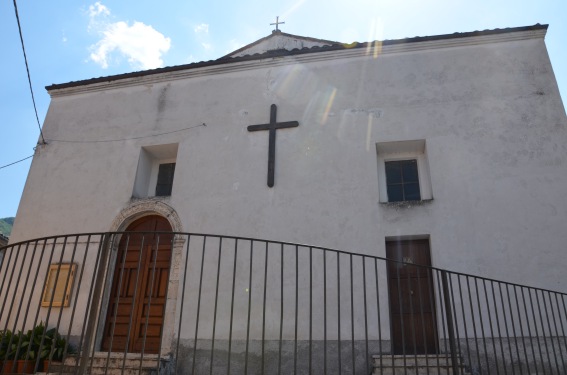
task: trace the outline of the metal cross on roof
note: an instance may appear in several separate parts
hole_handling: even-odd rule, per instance
[[[276,27],[276,31],[279,30],[278,25],[281,24],[285,24],[285,22],[279,22],[279,16],[276,17],[276,22],[274,23],[269,24],[271,25],[275,25]]]

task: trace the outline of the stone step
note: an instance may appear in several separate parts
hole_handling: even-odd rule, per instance
[[[453,375],[453,370],[451,356],[446,354],[430,355],[394,355],[385,354],[381,355],[373,355],[373,375],[380,375]],[[459,375],[470,375],[466,370],[459,357],[457,366],[459,370]]]
[[[169,358],[162,358],[159,360],[157,355],[145,354],[142,360],[139,353],[127,353],[125,362],[123,353],[110,353],[110,356],[106,353],[99,352],[94,354],[94,358],[90,359],[87,366],[87,373],[93,375],[116,375],[123,374],[127,375],[144,374],[150,375],[157,374],[157,369],[160,361],[163,369],[164,362],[168,362]],[[48,374],[73,374],[77,371],[80,361],[80,357],[70,357],[66,359],[64,364],[52,364]],[[140,361],[142,362],[140,370]],[[124,373],[122,370],[124,367]]]
[[[451,366],[451,356],[446,354],[430,355],[405,355],[407,356],[399,355],[374,355],[373,360],[375,365],[379,365],[380,363],[384,366],[396,366],[409,365],[413,366],[418,365],[428,365]]]

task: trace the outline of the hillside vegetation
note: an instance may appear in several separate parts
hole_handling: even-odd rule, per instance
[[[8,217],[4,218],[0,218],[0,233],[4,235],[9,237],[11,233],[13,224],[14,222],[14,217]]]

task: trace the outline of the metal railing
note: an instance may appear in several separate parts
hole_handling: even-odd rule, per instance
[[[16,360],[29,360],[30,370],[69,374],[136,372],[178,374],[419,374],[567,374],[567,321],[566,294],[414,264],[408,257],[398,260],[291,243],[202,234],[121,232],[80,234],[43,238],[0,247],[0,373],[18,372]]]

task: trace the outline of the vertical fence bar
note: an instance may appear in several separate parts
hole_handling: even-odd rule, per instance
[[[422,331],[424,348],[424,353],[429,354],[427,343],[427,338],[425,324],[425,320],[423,308],[423,304],[421,288],[421,282],[417,282],[418,300],[419,298],[420,315]],[[427,355],[425,357],[425,363],[427,375],[429,375],[429,359]],[[417,280],[420,280],[420,271],[421,267],[416,267],[417,273]],[[426,268],[426,272],[428,271]]]
[[[323,302],[323,311],[324,315],[323,318],[324,328],[323,357],[324,375],[328,374],[327,373],[327,270],[326,257],[327,251],[323,249],[323,287],[324,291]]]
[[[93,291],[94,287],[96,278],[98,273],[97,271],[101,266],[102,261],[101,260],[102,249],[104,245],[104,234],[98,235],[98,245],[96,253],[96,257],[94,265],[90,284],[89,285],[93,287],[89,288],[89,292],[87,300],[86,309],[92,304],[93,298]],[[84,315],[79,343],[78,344],[79,352],[81,356],[86,355],[88,358],[88,352],[86,353],[82,352],[82,350],[86,333],[87,321],[89,318],[89,314],[87,310]],[[74,368],[77,371],[80,367],[80,360],[76,362]]]
[[[506,284],[506,293],[508,301],[508,305],[510,313],[511,322],[517,354],[519,362],[520,375],[523,375],[522,370],[522,363],[520,360],[519,346],[518,343],[516,330],[516,326],[514,322],[514,317],[513,308],[509,288],[509,284]],[[523,328],[521,320],[521,316],[517,298],[517,294],[515,294],[514,299],[516,304],[518,315],[518,324],[522,341],[522,345],[526,361],[527,372],[529,375],[529,365],[527,365],[527,358],[528,358],[524,339]]]
[[[449,290],[446,271],[441,271],[442,284],[442,288],[443,292],[446,317],[447,325],[447,329],[449,337],[449,341],[451,354],[452,368],[454,374],[458,374],[458,361],[457,357],[455,340],[453,318],[451,307],[450,299]]]
[[[0,264],[0,271],[5,270],[0,274],[3,274],[2,281],[0,285],[0,296],[4,292],[4,288],[6,279],[13,254],[17,252],[14,250],[15,245],[11,245],[3,248],[4,254],[2,258],[2,262]],[[5,304],[3,304],[0,310],[0,317],[2,317]],[[9,253],[8,259],[6,260],[7,253]],[[6,287],[6,292],[8,289]]]
[[[195,375],[197,345],[198,339],[198,332],[200,316],[200,311],[202,288],[203,275],[206,245],[207,236],[203,236],[203,244],[201,262],[199,278],[199,288],[197,302],[197,307],[195,327],[194,344],[192,367],[191,375]]]
[[[96,319],[93,331],[94,333],[92,338],[91,347],[89,368],[88,372],[91,373],[93,372],[94,361],[96,348],[95,345],[96,335],[99,331],[99,327],[102,322],[104,329],[104,322],[101,315],[100,317],[97,313],[101,313],[102,298],[105,294],[101,294],[101,295],[98,299],[99,306],[97,309],[95,314],[91,319]],[[116,237],[115,238],[116,233],[108,233],[109,239],[108,244],[109,249],[106,258],[101,257],[102,260],[106,259],[104,267],[102,284],[109,282],[109,277],[112,278],[111,273],[111,269],[113,265],[111,261],[112,257],[112,250],[116,247],[112,245]],[[104,245],[102,242],[100,246]]]
[[[542,369],[545,374],[545,363],[543,358],[543,354],[539,338],[539,332],[533,303],[532,294],[531,288],[526,288],[528,293],[532,314],[534,324],[535,336],[536,341],[538,346],[540,357],[542,365]]]
[[[64,242],[59,262],[59,265],[55,277],[54,282],[55,286],[58,280],[61,267],[62,260],[65,252],[65,247],[67,239],[67,236],[64,236]],[[24,356],[20,358],[20,345],[21,343],[19,339],[14,359],[15,358],[27,360],[29,355],[30,346],[29,344]],[[48,325],[49,319],[51,312],[55,295],[55,289],[53,289],[49,302],[49,305],[45,325],[46,326]],[[39,305],[33,325],[35,328],[39,314],[40,307]],[[53,241],[53,245],[51,251],[53,256],[57,242],[57,237]],[[41,347],[45,334],[46,329],[44,329],[41,340],[40,345]],[[46,283],[49,276],[49,269],[45,276]],[[22,331],[24,331],[25,319],[22,323]],[[34,331],[32,331],[32,339],[33,335]],[[26,247],[26,253],[27,251],[27,245]],[[14,329],[15,331],[15,324]]]
[[[365,347],[366,373],[370,368],[369,357],[368,334],[368,329],[367,306],[367,301],[366,278],[366,260],[365,256],[361,256],[363,272],[362,276],[363,280],[363,288],[364,300],[363,298],[364,313]]]
[[[232,336],[233,327],[234,305],[234,296],[235,292],[236,272],[237,258],[238,250],[238,239],[235,239],[234,255],[233,272],[232,288],[231,299],[230,322],[229,332],[228,355],[227,374],[230,374],[231,362]]]
[[[488,294],[486,287],[486,280],[482,278],[482,282],[484,293],[485,299],[489,325],[492,342],[494,359],[495,363],[496,373],[498,375],[500,374],[499,369],[497,354],[496,343],[493,327],[492,318],[489,301]]]
[[[508,321],[506,318],[506,310],[504,301],[504,297],[502,289],[502,283],[498,283],[499,294],[501,300],[501,304],[505,329],[508,345],[511,359],[513,359],[513,353],[512,348],[513,346],[510,340],[510,333],[508,327]],[[514,320],[514,316],[513,316],[511,307],[509,308],[510,314],[510,318],[513,329],[514,339],[514,345],[516,349],[516,353],[518,360],[519,367],[519,371],[520,375],[523,375],[522,370],[517,339],[515,331]],[[510,304],[510,299],[509,294],[507,294],[508,301]],[[515,374],[515,370],[512,365],[512,373]],[[509,284],[505,284],[507,290]]]
[[[218,257],[217,272],[215,292],[215,298],[213,318],[212,346],[211,348],[210,371],[209,373],[212,375],[213,371],[215,341],[216,325],[217,313],[218,297],[220,278],[220,271],[222,251],[222,242],[223,238],[220,236],[219,243]],[[266,245],[267,247],[267,242]]]
[[[411,340],[412,340],[414,363],[418,364],[417,350],[416,326],[414,316],[415,310],[414,312],[413,295],[413,290],[411,280],[411,268],[415,267],[414,265],[404,262],[403,262],[401,267],[406,267],[406,273],[407,271],[406,277],[409,294],[408,298],[409,302],[409,310],[408,312],[410,317]],[[403,295],[402,300],[403,302]]]
[[[33,259],[35,254],[32,253],[32,261],[29,262],[29,266],[28,270],[24,284],[24,289],[20,301],[16,315],[16,322],[20,317],[21,308],[24,301],[23,295],[24,296],[26,291],[33,264]],[[26,243],[26,247],[22,261],[21,271],[23,270],[25,261],[26,261],[30,242]],[[25,327],[27,316],[28,309],[26,307],[26,313],[22,321],[22,332],[25,332]],[[29,344],[25,353],[21,359],[27,360],[30,353],[30,346]],[[32,294],[34,293],[30,293],[30,302],[31,304]],[[14,306],[14,301],[12,301],[11,308],[15,307]],[[32,331],[32,339],[35,332],[36,331]],[[14,297],[19,293],[14,292]],[[20,276],[24,273],[20,271]],[[17,352],[20,350],[18,346]],[[38,311],[40,308],[38,305]],[[17,325],[14,323],[14,327]],[[18,357],[16,353],[16,359]],[[54,292],[51,296],[53,297]],[[33,325],[35,326],[36,321]],[[16,284],[19,285],[19,283]]]
[[[475,277],[473,278],[474,282],[475,290],[477,304],[477,308],[479,316],[479,320],[482,337],[483,344],[487,369],[487,370],[490,375],[491,364],[490,366],[488,355],[489,353],[487,348],[485,332],[484,327],[483,316],[481,308],[479,289],[478,283],[478,279]]]
[[[493,300],[496,325],[498,334],[498,338],[500,343],[500,349],[502,357],[503,366],[504,374],[507,375],[506,356],[505,358],[503,340],[500,327],[500,321],[498,313],[498,309],[493,281],[489,281],[490,283]],[[514,357],[511,351],[511,347],[509,346],[510,359]],[[513,366],[512,367],[512,373],[515,374]],[[494,336],[493,339],[494,341]]]
[[[78,300],[79,292],[81,287],[84,274],[85,267],[91,241],[91,235],[89,234],[87,238],[83,256],[81,268],[77,282],[77,285],[75,294],[75,298],[70,319],[66,338],[66,342],[69,342],[70,337],[76,311]],[[63,363],[67,357],[68,351],[68,346],[66,346],[62,357]],[[73,367],[76,368],[77,364],[76,360]],[[63,370],[62,367],[59,372],[61,374]],[[48,363],[51,364],[51,359]],[[88,307],[88,301],[87,304]]]
[[[351,254],[349,255],[350,269],[350,285],[351,319],[351,339],[352,361],[352,373],[355,374],[357,369],[355,367],[356,363],[355,349],[354,320],[355,320],[354,313],[354,296],[353,273],[353,255]]]
[[[18,250],[16,251],[14,247],[11,248],[10,255],[9,263],[7,264],[7,268],[5,273],[4,278],[8,275],[8,267],[11,260],[13,253],[17,254],[13,263],[12,270],[5,293],[4,297],[4,301],[2,303],[0,311],[0,317],[4,318],[4,308],[7,306],[12,306],[12,304],[7,304],[7,300],[9,295],[9,291],[13,291],[15,294],[15,290],[11,287],[17,263],[19,258],[20,252],[21,244],[18,244]],[[7,318],[5,316],[5,324],[3,330],[4,331],[6,330],[9,324],[10,318],[12,312],[10,308]],[[9,344],[10,346],[12,342],[12,338],[11,337]]]
[[[563,337],[564,344],[565,348],[566,351],[567,349],[567,339],[565,331],[562,317],[558,298],[558,293],[553,293],[554,295],[557,308],[558,318],[560,325],[562,334],[560,335],[558,330],[558,342],[560,349],[561,347],[561,343],[560,345],[559,337]],[[567,369],[565,361],[565,358],[562,357],[564,371],[567,375]]]
[[[21,309],[24,299],[25,291],[28,290],[27,286],[32,269],[33,261],[35,257],[35,252],[36,251],[32,251],[32,257],[29,263],[29,267],[27,273],[23,291],[17,311],[16,315],[16,319],[15,326],[20,316]],[[25,325],[29,309],[29,305],[31,302],[33,294],[33,291],[30,291],[30,295],[28,305],[21,325]],[[21,265],[22,270],[24,265],[24,261],[26,258],[30,243],[28,242],[26,245],[24,258]],[[29,345],[25,356],[26,360],[29,353]],[[16,290],[14,290],[14,295],[16,295]],[[33,289],[35,289],[35,281]],[[35,245],[33,249],[35,250]],[[11,306],[13,307],[13,303]],[[35,331],[32,332],[35,333]],[[37,271],[36,274],[37,276]]]
[[[310,285],[309,290],[309,362],[308,366],[309,370],[308,373],[311,374],[312,372],[312,345],[313,323],[312,325],[313,317],[313,300],[312,296],[313,284],[313,279],[312,274],[313,276],[312,263],[312,249],[313,248],[309,247],[309,281]]]
[[[283,325],[284,318],[283,313],[284,315],[284,253],[283,248],[284,246],[282,242],[280,252],[281,262],[280,277],[281,275],[280,284],[281,288],[280,293],[281,298],[280,305],[280,322],[279,343],[278,367],[278,375],[281,375],[282,351]]]
[[[17,293],[17,287],[21,278],[22,274],[21,272],[18,272],[16,281],[14,289],[11,286],[13,277],[16,266],[19,262],[20,255],[20,251],[21,247],[18,245],[18,253],[14,265],[11,276],[9,286],[8,284],[7,292],[11,290],[12,294],[11,302],[8,303],[9,308],[9,312],[6,321],[6,327],[8,326],[11,316],[12,316],[14,303]],[[21,338],[18,338],[15,357],[17,358],[19,354],[20,350],[21,342]],[[11,331],[15,333],[18,322],[18,315],[14,319],[14,323]],[[27,243],[25,252],[21,252],[22,258],[21,263],[23,263],[25,259],[26,253],[29,245]],[[14,336],[13,338],[12,336],[9,346],[12,344]],[[6,304],[6,300],[5,298],[4,304]],[[9,295],[6,293],[6,297]]]
[[[75,242],[73,246],[72,254],[70,262],[70,267],[66,278],[64,291],[68,289],[71,276],[71,270],[74,263],[78,242],[78,236],[75,236]],[[44,341],[47,333],[47,322],[45,327],[40,343],[38,350],[38,353],[35,366],[33,371],[37,372],[39,367],[40,359],[41,347],[42,349]],[[62,301],[59,314],[57,323],[55,328],[58,333],[61,322],[61,320],[63,313],[63,309],[64,301]],[[55,346],[52,346],[48,358],[51,359],[55,351]],[[30,339],[30,343],[34,340]],[[29,349],[27,350],[31,349],[31,344]],[[71,298],[71,296],[68,297]],[[33,339],[33,333],[32,336]]]
[[[443,344],[445,352],[450,352],[450,348],[451,347],[447,348],[447,336],[448,338],[446,319],[446,312],[444,312],[447,308],[443,292],[442,279],[440,275],[440,271],[435,269],[435,274],[437,281],[437,289],[441,291],[438,294],[439,306],[439,310],[441,317],[441,326],[443,333]],[[438,362],[439,365],[439,359]]]
[[[173,261],[175,254],[175,244],[177,239],[177,235],[175,234],[171,236],[170,251],[168,272],[166,279],[166,287],[164,299],[164,312],[167,307],[170,290],[170,283],[171,277],[173,273]],[[158,350],[157,371],[157,375],[159,375],[161,370],[162,347],[164,327],[162,326],[160,334],[160,337],[158,341]],[[177,286],[177,290],[179,290],[179,286]],[[179,277],[177,274],[177,279]]]
[[[408,367],[407,366],[406,351],[406,345],[404,323],[403,318],[404,314],[403,303],[403,298],[401,292],[402,290],[400,278],[400,269],[401,263],[399,262],[395,262],[396,270],[396,280],[398,299],[398,303],[400,311],[400,326],[402,346],[402,351],[404,368]],[[393,348],[392,353],[392,364],[396,365],[395,364],[394,357],[395,351]],[[394,365],[394,375],[396,372],[396,368]],[[392,338],[392,345],[394,341]],[[393,326],[392,322],[391,324],[392,328]],[[391,278],[389,281],[392,282]]]
[[[381,323],[380,306],[379,279],[377,263],[379,261],[374,257],[374,270],[376,289],[376,298],[377,312],[378,334],[379,356],[380,357],[379,361],[380,367],[380,373],[383,374],[383,363],[382,352],[383,354],[382,345]]]
[[[475,347],[477,355],[477,365],[480,369],[481,368],[481,364],[479,347],[478,343],[477,330],[474,314],[473,304],[472,299],[472,295],[470,287],[469,276],[465,276],[465,277],[467,288],[469,304],[470,311],[472,323],[472,325]],[[472,363],[471,361],[471,365],[472,367]]]
[[[164,313],[167,308],[170,289],[170,282],[172,274],[173,266],[173,261],[175,254],[175,244],[177,235],[171,235],[170,251],[169,260],[169,266],[167,269],[166,286],[164,300]],[[157,368],[157,375],[159,375],[161,370],[162,347],[164,327],[162,325],[160,332],[158,343],[158,347]],[[159,273],[163,272],[162,268]],[[159,293],[159,287],[158,289],[158,295]]]
[[[183,272],[184,276],[183,277],[183,285],[181,289],[181,294],[180,313],[178,329],[177,336],[177,340],[175,353],[175,374],[177,374],[179,369],[179,364],[178,360],[179,356],[179,351],[181,332],[181,326],[183,321],[183,317],[185,296],[185,292],[187,281],[188,268],[187,269],[190,252],[190,243],[191,237],[189,234],[187,237],[187,242],[185,256],[185,262]]]
[[[341,308],[340,300],[341,302],[340,295],[340,253],[336,252],[337,260],[337,309],[338,317],[337,321],[338,333],[338,358],[339,374],[342,374],[341,347],[341,316],[340,312]]]
[[[144,335],[143,337],[141,354],[139,364],[139,373],[142,374],[143,361],[144,357],[147,338],[147,333],[149,322],[151,308],[152,298],[154,291],[155,274],[156,270],[157,257],[159,250],[160,234],[158,234],[154,245],[153,242],[148,248],[150,252],[151,257],[153,252],[152,268],[151,275],[151,281],[149,290],[148,301],[148,309],[146,315],[144,326]],[[142,290],[142,312],[144,307],[145,291]],[[155,246],[155,251],[152,251],[152,246]],[[159,365],[159,357],[158,359],[158,367]]]
[[[468,334],[466,320],[467,322],[466,315],[464,305],[464,295],[462,291],[462,288],[461,279],[460,275],[457,275],[457,279],[458,283],[459,293],[461,304],[461,310],[463,318],[463,324],[464,334],[465,344],[467,351],[467,355],[469,367],[473,366],[472,365],[472,361],[470,352],[470,348]]]
[[[450,274],[448,278],[450,290],[451,299],[452,303],[452,309],[454,316],[454,327],[456,336],[457,352],[460,358],[460,356],[462,352],[461,345],[460,341],[459,328],[457,325],[458,320],[457,317],[457,309],[455,304],[455,300],[453,284],[453,279]],[[458,275],[455,276],[458,278]],[[464,316],[463,319],[464,321]]]
[[[114,308],[110,340],[108,347],[106,362],[109,363],[111,353],[114,341],[114,336],[119,304],[120,304],[120,297],[122,293],[123,286],[122,285],[124,274],[125,264],[128,253],[130,236],[131,235],[127,234],[126,244],[123,249],[118,248],[118,256],[122,255],[122,259],[116,258],[116,266],[120,266],[118,280],[116,285],[117,289],[115,300],[108,301]],[[137,277],[130,311],[130,321],[124,351],[122,372],[124,369],[125,361],[129,346],[129,340],[131,329],[134,306],[135,301],[137,297],[137,290],[139,279],[141,259],[143,251],[144,236],[142,239],[142,243],[139,254]],[[108,367],[105,367],[105,374],[107,373]],[[114,279],[112,283],[116,282]]]
[[[551,292],[548,291],[547,294],[549,300],[551,315],[552,315],[555,331],[555,336],[557,339],[558,350],[560,355],[561,355],[561,348],[560,337],[556,319],[555,318],[555,312],[553,308],[553,301],[551,297]],[[558,371],[558,373],[561,373],[557,360],[557,356],[555,352],[555,346],[554,349],[554,354]],[[565,366],[565,360],[562,355],[561,358],[564,372],[567,372]],[[553,337],[551,331],[551,326],[550,329],[550,336],[553,341]],[[546,313],[548,317],[548,323],[549,321],[549,314],[546,308]],[[543,291],[542,292],[542,298],[546,299],[545,298],[545,295]]]
[[[29,266],[27,274],[25,278],[24,287],[22,297],[19,302],[15,318],[14,329],[11,331],[14,331],[17,324],[18,319],[20,318],[20,314],[24,299],[23,297],[27,289],[27,285],[30,277],[33,263],[33,260],[35,256],[35,252],[32,252],[32,258],[30,262],[29,261]],[[12,301],[10,305],[10,313],[14,307],[15,299],[17,292],[17,288],[19,284],[20,277],[22,276],[23,272],[18,272],[18,279],[16,283],[16,287],[14,290]],[[23,271],[25,261],[27,257],[28,252],[30,243],[28,242],[25,247],[23,258],[21,264],[21,268]],[[24,317],[22,325],[23,323],[24,325],[27,317],[27,313]],[[32,297],[31,292],[30,297],[30,302]]]
[[[298,374],[297,373],[297,349],[298,327],[298,291],[299,287],[298,286],[299,282],[298,273],[298,245],[295,245],[295,302],[295,318],[294,322],[295,326],[294,337],[294,375]]]
[[[549,369],[550,370],[550,374],[553,374],[552,363],[551,355],[548,347],[547,338],[545,331],[544,319],[542,314],[541,305],[539,299],[538,289],[534,289],[534,292],[536,299],[537,306],[541,324],[542,335],[545,348],[545,352],[547,356]],[[553,342],[551,339],[551,344],[553,347]],[[545,301],[543,301],[544,303],[544,308],[545,306]]]
[[[250,329],[251,307],[252,281],[253,269],[253,242],[251,239],[250,244],[250,259],[249,272],[248,295],[248,305],[247,316],[246,341],[245,356],[244,371],[244,375],[247,375],[248,365],[249,342],[250,334]]]
[[[532,342],[532,336],[530,326],[530,319],[528,315],[527,307],[523,288],[520,287],[520,290],[522,298],[522,304],[524,308],[525,318],[526,323],[527,327],[528,335],[532,353],[532,358],[533,356],[535,370],[536,374],[538,373],[537,366],[537,361],[534,346]],[[517,296],[517,288],[518,287],[514,286],[514,291],[516,295],[516,299],[517,305],[519,304]],[[526,363],[530,363],[529,362],[526,356]],[[525,341],[524,343],[524,348],[525,346]],[[518,307],[518,311],[519,309],[519,305]],[[520,319],[520,323],[521,325],[521,321]],[[529,369],[528,372],[529,374]]]
[[[100,261],[93,289],[93,296],[88,316],[89,318],[82,350],[83,355],[80,356],[79,374],[86,374],[86,370],[89,358],[88,353],[90,353],[94,345],[94,336],[97,320],[98,312],[100,308],[100,304],[104,285],[106,265],[109,261],[110,253],[110,242],[111,234],[106,232],[103,236]]]
[[[264,273],[264,277],[263,306],[262,330],[261,357],[261,373],[264,373],[265,351],[265,336],[266,314],[266,307],[267,285],[267,281],[268,259],[268,243],[266,240],[265,245],[265,256]]]

